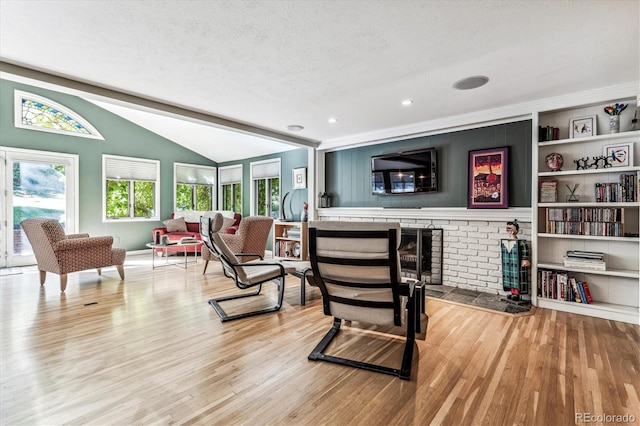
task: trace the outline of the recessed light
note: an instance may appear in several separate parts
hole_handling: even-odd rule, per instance
[[[489,80],[489,78],[485,76],[471,76],[473,77],[468,77],[457,81],[451,86],[458,90],[468,90],[477,88],[482,86],[486,84]]]
[[[408,106],[412,104],[413,104],[413,100],[411,99],[406,99],[401,102],[403,106]]]
[[[330,117],[328,120],[329,123],[333,124],[337,122],[339,120],[335,117]]]
[[[300,125],[289,125],[285,126],[285,129],[289,131],[300,131],[304,129],[304,127]]]

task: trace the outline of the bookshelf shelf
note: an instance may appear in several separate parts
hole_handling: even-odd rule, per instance
[[[638,270],[609,269],[604,271],[588,269],[584,269],[567,267],[560,263],[538,263],[538,268],[550,269],[559,271],[563,271],[580,273],[587,274],[608,276],[617,277],[633,278],[637,279],[640,278],[640,274]]]
[[[561,139],[534,143],[533,163],[535,191],[532,195],[532,273],[536,284],[532,286],[532,301],[534,306],[636,324],[640,324],[640,239],[638,235],[640,227],[640,203],[636,194],[640,185],[640,131],[607,134],[608,115],[604,114],[603,107],[616,102],[635,102],[635,95],[627,99],[605,100],[599,104],[577,105],[573,108],[540,112],[534,119],[539,124],[533,128],[533,140],[538,142],[538,131],[546,126],[559,128]],[[556,272],[579,281],[587,281],[593,297],[593,303],[580,303],[546,298],[546,292],[541,291],[542,281],[546,276],[543,270]],[[593,168],[577,170],[576,162],[591,164],[597,158],[602,156],[609,145],[631,145],[631,151],[636,154],[626,166]],[[604,252],[607,270],[603,271],[576,266],[564,267],[563,258],[568,251]],[[601,134],[583,138],[568,139],[568,124],[573,117],[594,115]],[[549,171],[544,157],[552,153],[562,154],[564,164],[561,171]],[[580,235],[586,232],[600,233],[613,235]],[[621,116],[621,120],[629,121],[628,111],[626,116]],[[551,232],[574,232],[556,234]]]

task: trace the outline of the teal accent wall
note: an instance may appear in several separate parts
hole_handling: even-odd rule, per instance
[[[162,224],[158,221],[107,223],[102,223],[102,154],[109,154],[160,160],[160,218],[167,219],[173,210],[173,162],[179,162],[210,166],[218,166],[215,162],[105,110],[79,97],[6,80],[0,80],[0,146],[75,154],[79,155],[79,232],[86,232],[92,235],[111,235],[119,238],[117,246],[132,250],[143,249],[151,239],[151,229]],[[17,128],[14,125],[14,88],[46,97],[67,107],[84,117],[104,136],[104,141]]]
[[[295,168],[308,167],[308,148],[300,148],[271,155],[248,158],[239,161],[225,162],[218,163],[220,167],[242,164],[243,168],[243,217],[250,215],[250,163],[253,162],[276,158],[280,158],[281,162],[281,196],[283,196],[288,192],[290,193],[286,200],[287,208],[287,217],[289,217],[289,199],[291,199],[291,208],[294,214],[294,220],[299,220],[303,204],[303,202],[308,201],[308,189],[298,189],[292,192],[292,170]],[[307,175],[307,183],[310,179]]]
[[[527,120],[517,122],[423,137],[409,139],[387,143],[337,151],[327,153],[325,159],[325,183],[327,192],[331,197],[331,207],[392,207],[396,208],[439,207],[467,207],[468,167],[469,151],[509,146],[508,172],[509,192],[509,207],[531,207],[531,198],[532,122]],[[425,194],[391,195],[373,195],[371,185],[371,156],[394,152],[435,147],[438,155],[438,192]]]

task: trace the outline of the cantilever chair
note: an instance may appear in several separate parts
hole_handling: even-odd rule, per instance
[[[64,229],[58,221],[52,219],[36,218],[22,220],[21,225],[33,249],[40,274],[40,285],[44,284],[46,277],[46,272],[52,272],[60,275],[60,284],[61,292],[65,291],[67,283],[67,273],[96,268],[101,275],[101,268],[109,266],[116,266],[121,279],[124,280],[124,262],[126,255],[126,248],[112,248],[113,236],[104,236],[90,237],[87,233],[66,235]]]
[[[427,317],[424,313],[424,288],[416,283],[405,283],[401,281],[398,247],[400,234],[400,225],[396,223],[369,222],[316,221],[309,224],[309,251],[314,280],[321,290],[324,314],[334,317],[333,326],[309,356],[309,360],[320,360],[392,375],[409,381],[416,337],[423,339],[426,335]],[[339,333],[342,320],[364,324],[380,325],[383,333],[398,334],[405,336],[405,344],[400,369],[392,367],[330,355],[325,352],[331,342]]]
[[[222,322],[278,311],[282,305],[284,295],[285,279],[286,274],[295,270],[295,268],[275,262],[264,261],[261,256],[255,253],[248,253],[234,254],[228,246],[219,232],[223,222],[222,216],[218,213],[212,218],[202,217],[200,225],[201,238],[207,247],[221,262],[225,276],[234,280],[237,287],[244,290],[256,287],[254,292],[238,294],[211,299],[208,301],[219,315]],[[262,284],[272,281],[278,286],[278,300],[274,307],[251,311],[229,316],[220,305],[220,302],[260,295]],[[243,256],[256,256],[260,259],[247,262],[242,262],[238,259]],[[264,218],[273,221],[271,218]]]
[[[237,231],[233,234],[221,232],[220,236],[230,250],[237,255],[239,253],[244,254],[238,258],[242,263],[252,260],[263,259],[268,238],[273,222],[273,218],[262,216],[251,216],[245,218],[241,221]],[[203,274],[205,274],[210,260],[218,260],[216,255],[205,244],[202,248],[202,256],[204,263]]]

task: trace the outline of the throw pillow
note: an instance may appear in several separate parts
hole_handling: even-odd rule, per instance
[[[229,218],[225,216],[223,216],[223,224],[221,229],[224,231],[225,230],[229,227],[234,225],[235,221],[235,218]]]
[[[187,232],[187,227],[184,218],[180,217],[180,218],[165,220],[163,223],[167,229],[167,232]]]

